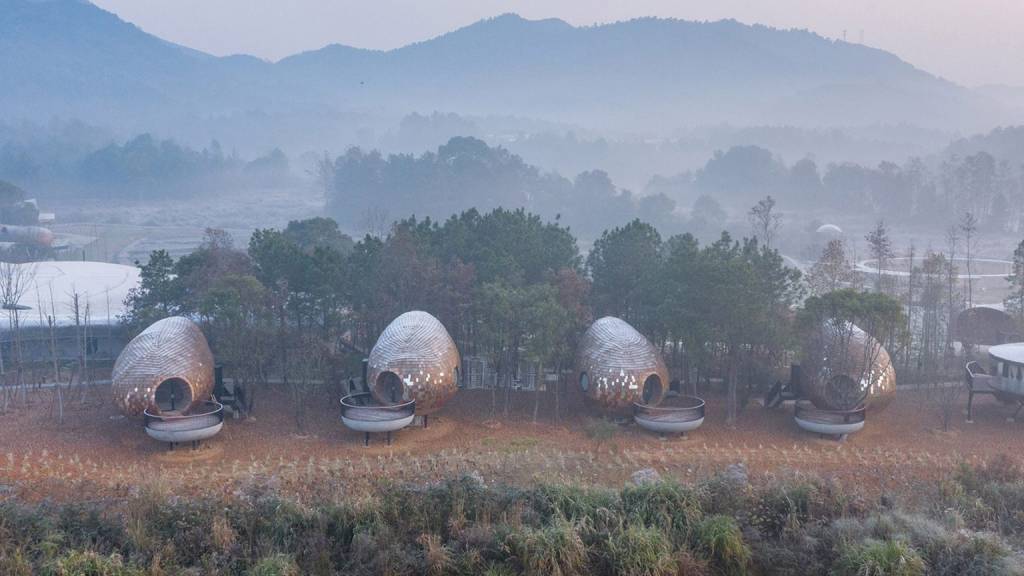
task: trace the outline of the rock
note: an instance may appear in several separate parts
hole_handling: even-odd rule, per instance
[[[646,468],[635,471],[631,476],[631,480],[635,485],[640,486],[657,483],[661,481],[661,477],[657,470],[650,468]]]
[[[485,481],[481,473],[476,470],[472,470],[464,475],[464,479],[480,487],[485,487]]]
[[[726,467],[724,474],[725,479],[738,486],[746,486],[749,482],[748,473],[745,464],[741,463],[735,463]]]

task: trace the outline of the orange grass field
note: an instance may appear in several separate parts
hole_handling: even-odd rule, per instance
[[[865,429],[844,442],[823,439],[797,429],[789,406],[769,411],[752,402],[741,412],[736,427],[725,425],[723,399],[711,396],[704,426],[686,438],[661,439],[632,425],[619,427],[609,440],[595,440],[586,429],[598,416],[576,399],[563,400],[563,418],[553,424],[551,396],[542,396],[539,423],[532,423],[533,392],[513,393],[510,414],[504,417],[502,391],[498,393],[498,413],[492,417],[490,391],[460,391],[424,429],[411,427],[396,434],[391,447],[379,436],[364,448],[361,435],[341,425],[336,398],[326,398],[308,407],[303,432],[297,428],[286,389],[259,387],[252,419],[226,420],[223,432],[195,451],[183,446],[172,452],[146,435],[141,422],[121,417],[102,389],[90,393],[86,402],[67,401],[63,426],[57,423],[49,392],[30,393],[28,406],[19,406],[0,416],[0,484],[6,494],[28,499],[85,500],[125,496],[145,485],[158,484],[180,495],[235,493],[258,482],[298,497],[359,495],[379,481],[427,482],[468,472],[479,472],[486,481],[517,484],[544,482],[620,486],[638,469],[652,467],[664,476],[685,481],[708,476],[733,463],[744,462],[756,482],[778,476],[807,473],[834,478],[849,487],[869,493],[889,492],[910,494],[934,482],[962,462],[980,463],[1000,453],[1017,460],[1024,437],[1024,424],[1006,421],[1014,410],[986,397],[976,400],[974,424],[968,424],[958,409],[949,432],[942,432],[938,408],[923,391],[901,391],[885,412],[869,414]]]

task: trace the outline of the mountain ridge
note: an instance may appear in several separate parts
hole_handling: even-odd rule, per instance
[[[182,129],[202,123],[204,118],[254,113],[328,115],[356,113],[395,118],[415,110],[443,110],[471,114],[513,115],[577,124],[598,129],[655,131],[682,126],[720,123],[813,126],[900,123],[965,130],[987,129],[1005,114],[996,100],[935,76],[884,50],[828,39],[808,30],[785,30],[727,20],[704,22],[648,17],[578,28],[558,19],[528,20],[510,12],[390,50],[370,50],[336,43],[271,62],[247,55],[216,56],[158,38],[85,0],[0,0],[0,73],[7,90],[0,90],[0,104],[10,116],[44,121],[57,115],[134,129]]]

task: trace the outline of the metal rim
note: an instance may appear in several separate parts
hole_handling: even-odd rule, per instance
[[[223,417],[223,405],[215,400],[207,400],[202,403],[202,408],[210,407],[213,409],[187,414],[177,414],[171,415],[157,414],[151,413],[149,407],[143,412],[147,423],[153,420],[166,421],[180,421],[215,415]]]
[[[794,418],[814,422],[830,424],[834,424],[836,418],[841,418],[844,423],[853,423],[866,421],[866,406],[863,404],[856,408],[851,410],[831,410],[818,408],[807,402],[797,402],[795,406]]]
[[[693,404],[686,406],[652,406],[636,402],[633,403],[635,409],[652,412],[672,412],[686,410],[704,409],[706,404],[703,399],[695,396],[675,396],[674,400],[680,400]]]
[[[409,400],[399,404],[390,405],[382,404],[362,405],[352,403],[351,399],[360,398],[369,398],[373,400],[373,394],[369,392],[360,392],[342,397],[340,401],[342,406],[343,412],[348,409],[354,409],[371,407],[384,410],[398,412],[410,409],[415,410],[415,400]]]

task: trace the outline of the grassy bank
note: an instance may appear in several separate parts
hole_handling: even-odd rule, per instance
[[[254,489],[222,498],[184,499],[149,488],[124,501],[78,504],[0,503],[0,574],[108,575],[239,574],[266,575],[318,574],[549,575],[885,574],[992,575],[1021,573],[1017,551],[1024,535],[1024,477],[1008,459],[996,459],[985,466],[962,469],[904,507],[891,497],[869,502],[836,484],[809,477],[752,487],[740,475],[718,476],[692,486],[661,482],[609,490],[544,485],[526,489],[486,485],[469,476],[427,486],[381,485],[369,498],[305,502],[282,499],[269,489]]]

